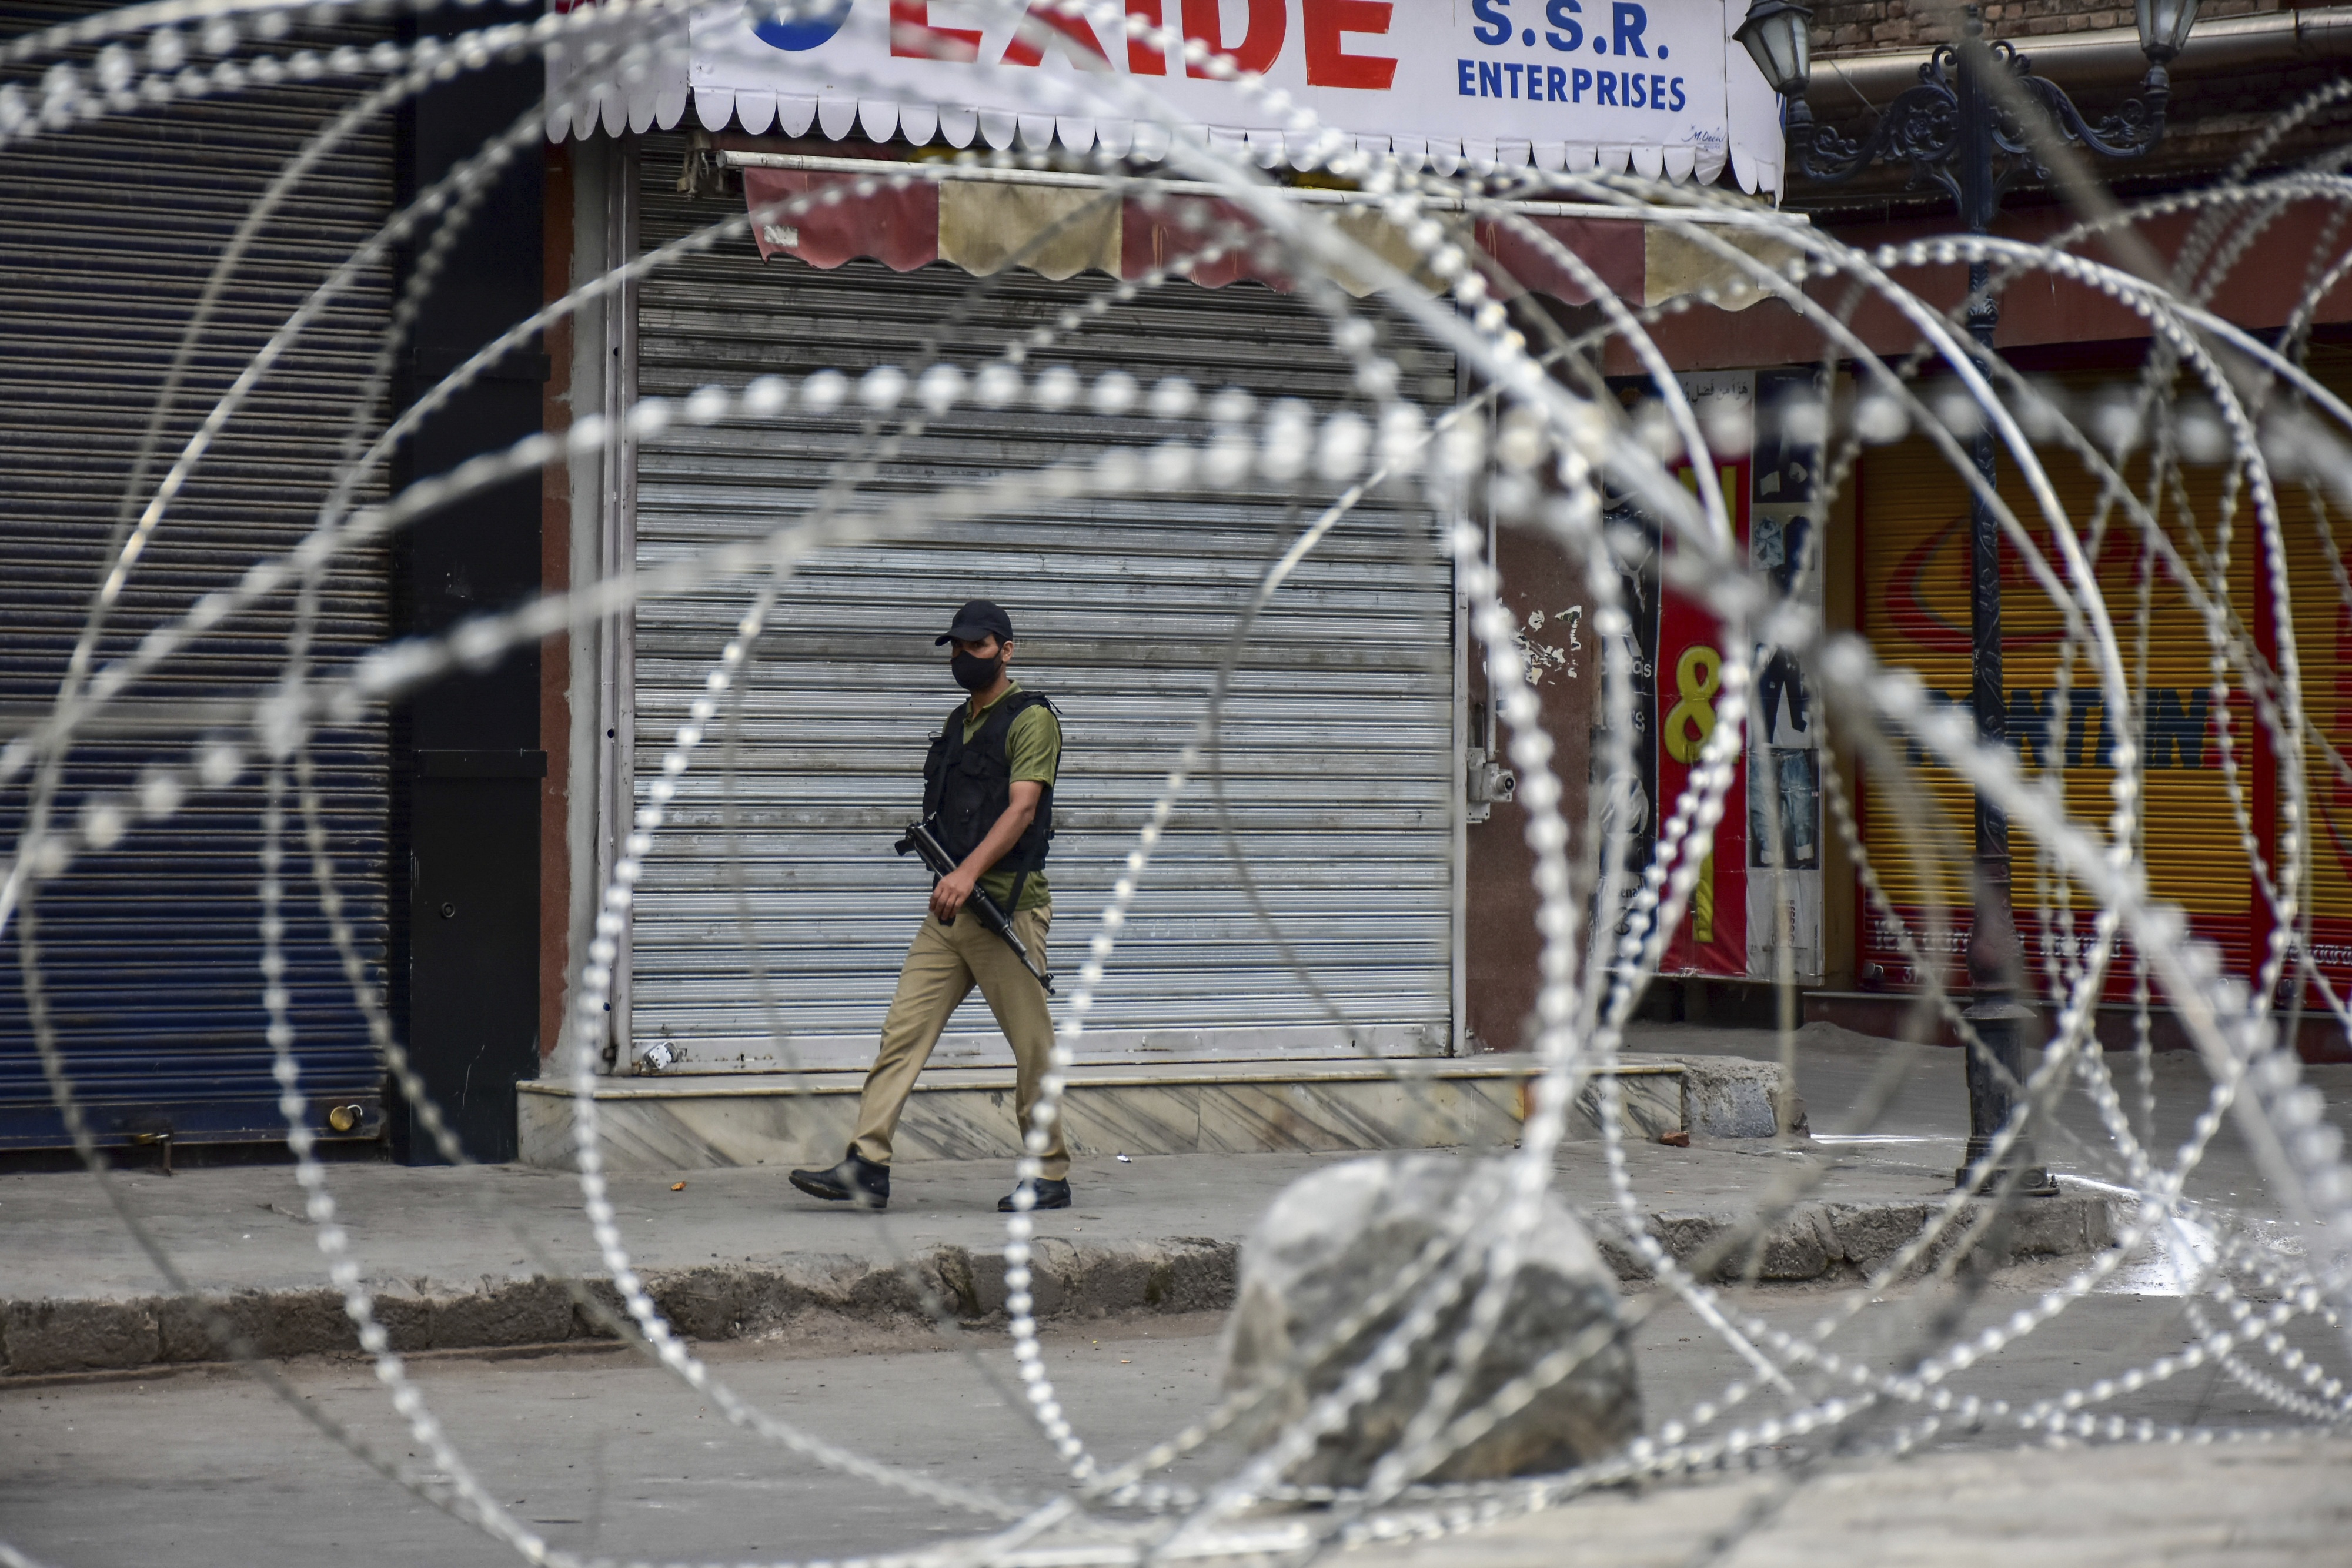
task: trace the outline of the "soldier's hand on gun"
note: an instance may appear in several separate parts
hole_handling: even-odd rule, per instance
[[[964,904],[971,899],[977,883],[977,874],[967,868],[960,868],[938,881],[932,891],[929,908],[933,915],[944,924],[952,922]]]

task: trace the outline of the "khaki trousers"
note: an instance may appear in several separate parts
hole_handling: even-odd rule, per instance
[[[927,915],[908,952],[883,1030],[878,1055],[865,1082],[852,1150],[869,1161],[887,1165],[891,1159],[893,1136],[905,1103],[950,1018],[977,983],[1011,1046],[1016,1063],[1016,1138],[1026,1138],[1055,1034],[1045,990],[1007,946],[967,910],[950,927]],[[1047,950],[1051,904],[1015,914],[1013,925],[1039,967],[1051,971]],[[1042,1165],[1045,1179],[1066,1179],[1070,1163],[1057,1118]]]

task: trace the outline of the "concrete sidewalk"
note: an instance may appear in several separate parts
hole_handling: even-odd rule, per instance
[[[673,1324],[700,1340],[798,1332],[928,1335],[924,1291],[966,1322],[1002,1321],[1004,1226],[994,1207],[1011,1175],[997,1162],[938,1161],[898,1166],[891,1210],[878,1217],[814,1203],[769,1169],[615,1176],[610,1187],[632,1262]],[[411,1352],[558,1343],[605,1334],[560,1281],[572,1276],[610,1300],[575,1176],[514,1166],[423,1170],[372,1164],[331,1167],[339,1215],[396,1347]],[[1200,1155],[1082,1159],[1073,1170],[1076,1207],[1037,1216],[1039,1312],[1047,1317],[1220,1309],[1231,1301],[1239,1244],[1274,1195],[1294,1178],[1345,1155]],[[194,1309],[173,1296],[86,1174],[0,1175],[0,1364],[11,1377],[219,1359]],[[1805,1205],[1773,1228],[1759,1262],[1762,1278],[1790,1282],[1857,1276],[1914,1237],[1948,1186],[1948,1164],[1874,1150],[1756,1143],[1677,1147],[1629,1144],[1633,1173],[1654,1231],[1677,1257],[1693,1257],[1745,1218],[1772,1178],[1817,1155],[1832,1166]],[[266,1354],[292,1355],[356,1348],[289,1166],[123,1173],[120,1189],[195,1291],[217,1304]],[[2096,1249],[2110,1235],[2106,1198],[2087,1189],[2023,1206],[2011,1252],[2063,1256]],[[1589,1217],[1622,1276],[1641,1273],[1616,1232],[1597,1143],[1573,1143],[1559,1154],[1559,1191]]]

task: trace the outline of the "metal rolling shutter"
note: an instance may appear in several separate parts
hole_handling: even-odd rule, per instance
[[[2197,934],[2221,945],[2232,967],[2243,966],[2251,946],[2251,876],[2237,839],[2210,715],[2209,645],[2200,619],[2171,578],[2158,569],[2143,706],[2148,730],[2143,806],[2151,889],[2189,911]],[[1881,658],[1916,669],[1930,690],[1964,703],[1969,691],[1967,489],[1932,445],[1916,438],[1867,453],[1862,475],[1864,629]],[[1948,769],[1923,764],[1914,777],[1953,834],[1958,858],[1939,861],[1904,843],[1883,777],[1868,779],[1865,837],[1894,903],[1918,913],[1938,897],[1951,909],[1955,973],[1968,926],[1967,859],[1973,846],[1969,792]],[[2003,577],[2004,665],[2012,746],[2020,745],[2021,718],[2051,703],[2060,615],[2010,553]],[[2059,741],[2072,815],[2103,831],[2112,805],[2113,769],[2101,762],[2116,734],[2089,670],[2079,659]],[[2137,528],[2118,515],[2097,562],[2099,582],[2128,666],[2134,656],[2140,546]],[[2029,840],[2012,829],[2017,922],[2039,983],[2042,935]],[[2053,448],[2043,457],[2062,505],[2079,528],[2089,525],[2098,487],[2072,454]],[[2242,499],[2231,563],[2231,601],[2251,626],[2254,518]],[[2210,538],[2218,504],[2218,469],[2186,471],[2198,528]],[[1892,980],[1905,979],[1897,947],[1866,915],[1864,960],[1883,965]],[[2232,706],[2231,743],[2248,789],[2252,785],[2250,713],[2242,701]],[[2001,493],[2019,507],[2032,504],[2004,454]],[[2116,965],[2110,996],[2129,995],[2129,966]],[[2164,517],[2188,555],[2179,515],[2168,505]],[[2088,907],[2078,890],[2074,902],[2078,931]],[[1927,925],[1915,914],[1912,931],[1924,944]]]
[[[98,580],[142,430],[211,266],[269,179],[350,97],[347,86],[262,91],[111,120],[8,149],[0,159],[0,702],[12,734],[50,705]],[[139,825],[111,854],[85,856],[39,899],[41,971],[78,1092],[107,1141],[164,1134],[182,1142],[282,1138],[259,997],[258,780],[251,770],[234,788],[204,793],[168,823]],[[378,272],[342,299],[263,386],[156,535],[108,630],[101,658],[126,653],[147,630],[304,537],[326,492],[346,413],[389,323],[389,273]],[[392,129],[378,122],[331,158],[257,246],[203,346],[165,432],[156,477],[249,356],[323,277],[389,216],[393,189]],[[236,710],[273,681],[291,620],[290,597],[213,635],[142,687],[73,756],[59,806],[68,822],[88,793],[127,789],[148,763],[184,761],[213,723],[234,734]],[[362,1138],[378,1132],[381,1072],[318,912],[298,831],[289,865],[289,957],[303,1083],[319,1118],[333,1104],[362,1105]],[[386,938],[387,737],[381,722],[320,736],[318,755],[342,888],[364,948],[380,964]],[[14,922],[0,953],[0,1146],[52,1146],[63,1134],[28,1035]],[[389,624],[388,580],[380,551],[347,557],[327,582],[316,652],[330,669],[382,643]],[[10,6],[11,33],[97,8],[78,3]],[[0,800],[0,832],[13,850],[25,806],[21,782]]]
[[[2313,818],[2309,888],[2312,956],[2340,993],[2352,979],[2352,785],[2346,784],[2325,747],[2331,745],[2339,756],[2352,758],[2352,606],[2347,605],[2322,538],[2317,498],[2305,481],[2281,483],[2293,622],[2301,673],[2307,737],[2305,767],[2311,793]],[[2314,345],[2307,353],[2308,368],[2338,392],[2352,382],[2352,356],[2334,345]],[[2352,519],[2333,505],[2326,507],[2326,527],[2342,564],[2352,569]]]
[[[2352,758],[2352,612],[2341,596],[2312,511],[2299,485],[2284,489],[2293,617],[2298,643],[2307,733],[2305,767],[2313,805],[2308,901],[2313,957],[2340,993],[2352,977],[2352,786],[2344,782],[2326,747],[2332,746],[2339,757]],[[2352,521],[2330,507],[2327,520],[2338,555],[2352,563]]]
[[[1234,614],[1314,509],[1269,494],[1209,493],[1054,506],[905,546],[834,550],[803,566],[760,650],[734,779],[743,894],[793,1061],[863,1064],[921,912],[927,877],[890,844],[919,810],[921,756],[958,695],[931,642],[964,598],[999,599],[1023,632],[1018,674],[1064,710],[1066,749],[1052,862],[1057,969],[1075,973],[1124,854],[1198,717]],[[1444,1052],[1450,1043],[1454,736],[1452,590],[1428,514],[1382,501],[1357,512],[1286,588],[1243,661],[1227,721],[1227,783],[1240,840],[1284,934],[1348,1023],[1337,1030],[1252,915],[1217,836],[1205,779],[1187,793],[1088,1024],[1093,1055],[1198,1059],[1264,1051]],[[979,298],[972,277],[942,265],[903,276],[866,261],[831,271],[760,260],[744,241],[645,281],[638,311],[639,391],[676,396],[705,384],[911,361],[927,332],[964,309],[946,357],[968,369],[1109,282],[1004,274]],[[682,1072],[777,1066],[736,911],[715,724],[637,894],[633,942],[633,1049],[666,1043]],[[1307,307],[1254,285],[1149,294],[1032,361],[1192,380],[1333,407],[1348,397],[1347,373]],[[638,457],[637,559],[649,565],[766,529],[800,514],[857,442],[847,421],[791,418],[667,438]],[[959,409],[861,491],[857,506],[1055,461],[1108,428],[1131,441],[1157,439],[1153,422]],[[640,609],[635,632],[635,769],[648,778],[741,612],[751,581]],[[641,243],[648,248],[720,214],[669,190],[670,156],[648,146]],[[1388,328],[1415,390],[1451,399],[1452,359]],[[941,1061],[1003,1051],[977,994],[952,1022]]]

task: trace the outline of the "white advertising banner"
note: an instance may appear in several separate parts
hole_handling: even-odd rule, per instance
[[[1074,6],[1036,0],[728,0],[695,9],[627,70],[586,64],[578,50],[551,59],[551,135],[676,125],[688,105],[705,128],[995,148],[1066,146],[1155,158],[1164,148],[1163,123],[1196,127],[1266,164],[1307,162],[1318,138],[1334,130],[1356,145],[1448,172],[1464,161],[1715,180],[1729,162],[1746,189],[1777,189],[1781,158],[1776,101],[1730,31],[1744,13],[1743,0],[1106,0]],[[1150,43],[1150,27],[1171,26],[1263,78],[1263,87],[1219,79]]]
[[[1788,973],[1798,981],[1818,981],[1824,973],[1823,892],[1822,718],[1796,657],[1786,650],[1759,645],[1747,741],[1748,876],[1748,974],[1762,980],[1780,977],[1780,947],[1790,947]],[[1755,576],[1821,615],[1825,601],[1816,489],[1827,389],[1815,370],[1759,371],[1754,378],[1749,556]]]

